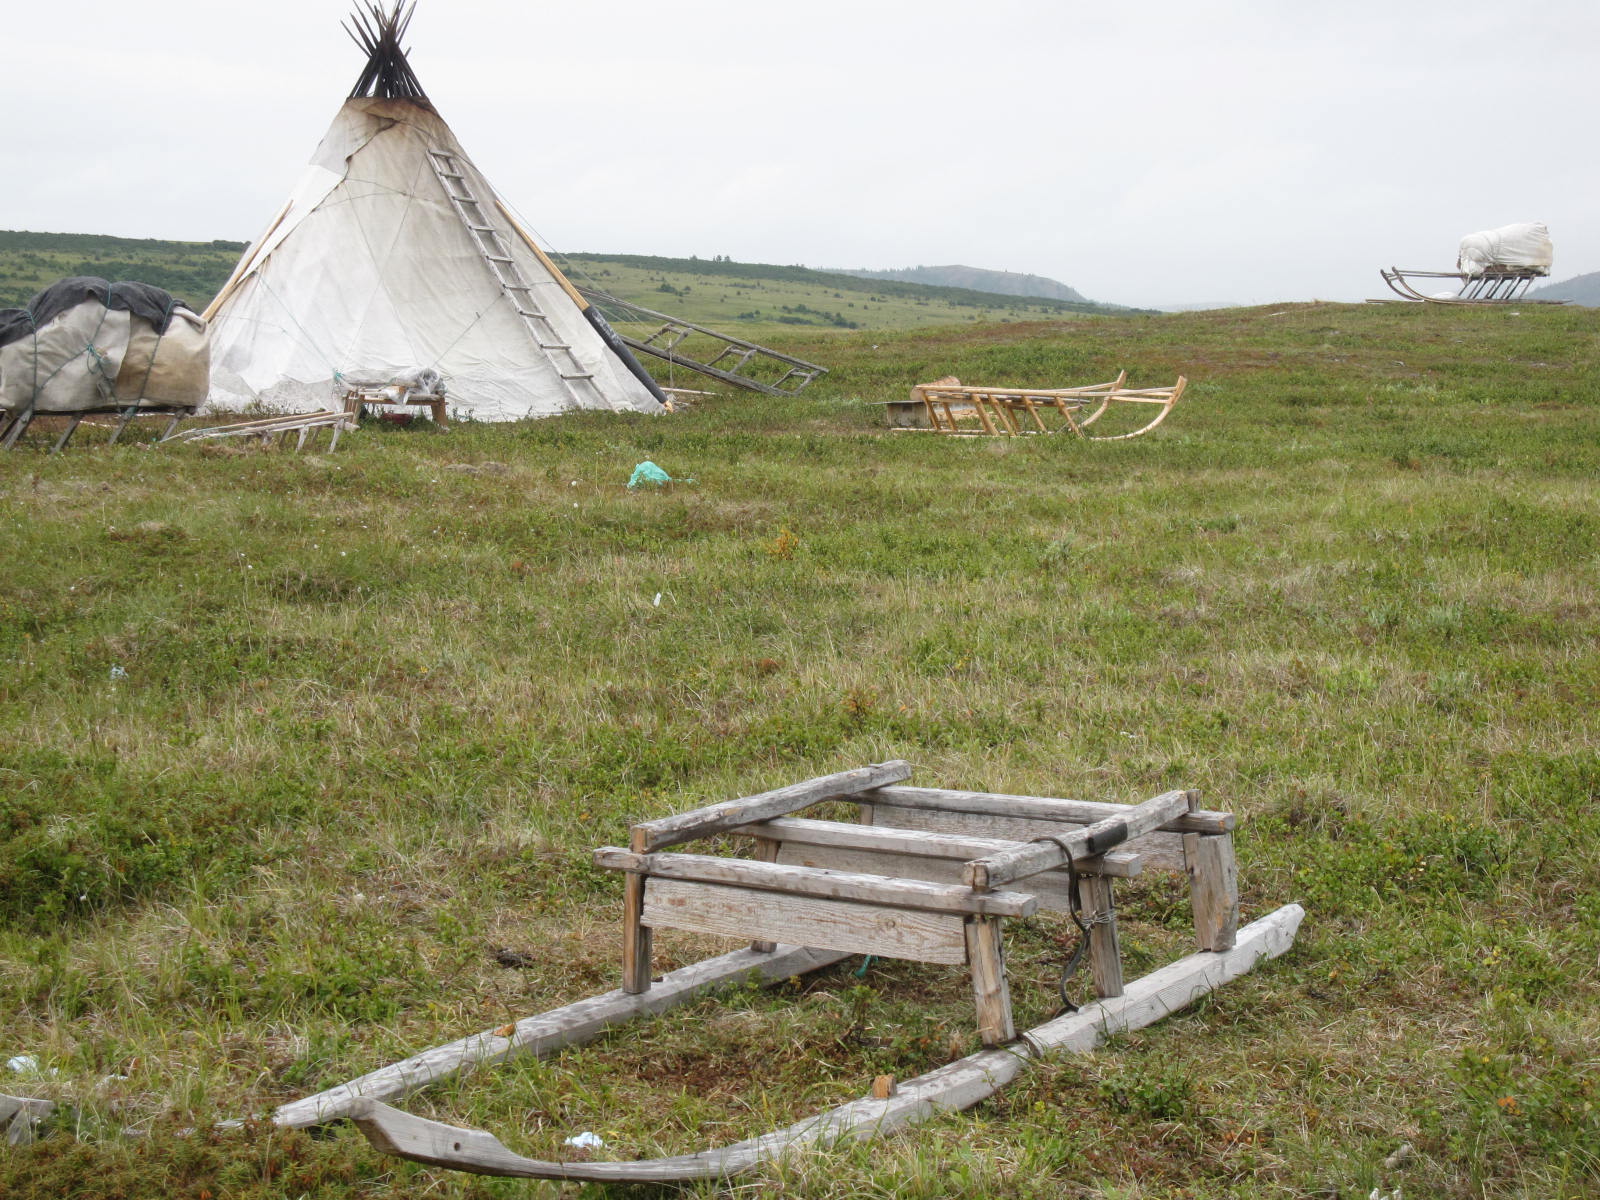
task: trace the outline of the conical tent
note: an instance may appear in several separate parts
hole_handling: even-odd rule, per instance
[[[424,96],[398,43],[410,11],[395,10],[357,15],[358,39],[370,56],[355,93],[341,108],[288,202],[244,256],[206,313],[212,328],[211,406],[220,408],[321,409],[338,406],[347,386],[387,383],[429,368],[445,377],[451,409],[478,420],[507,420],[584,409],[661,412],[660,393],[601,319],[524,232]]]

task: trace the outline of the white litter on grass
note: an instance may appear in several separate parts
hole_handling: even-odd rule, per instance
[[[659,607],[662,599],[662,593],[659,592],[655,594],[652,606]]]
[[[52,1077],[56,1077],[59,1073],[56,1068],[45,1069],[40,1067],[38,1060],[34,1055],[16,1055],[7,1060],[7,1067],[12,1071],[19,1074]]]
[[[605,1144],[598,1135],[590,1131],[586,1131],[565,1139],[564,1144],[570,1146],[578,1148],[595,1149],[603,1148]]]

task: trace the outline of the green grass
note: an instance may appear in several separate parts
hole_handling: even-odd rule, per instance
[[[0,1059],[28,1052],[58,1074],[0,1085],[71,1105],[58,1136],[0,1157],[0,1193],[24,1198],[583,1195],[429,1171],[378,1157],[348,1128],[321,1140],[266,1128],[182,1135],[346,1079],[415,1050],[616,986],[620,887],[587,857],[637,820],[874,760],[910,758],[922,784],[1134,801],[1180,785],[1237,814],[1246,917],[1294,899],[1309,910],[1297,948],[1199,1004],[1093,1055],[1053,1059],[975,1110],[875,1145],[795,1158],[760,1181],[797,1196],[1322,1197],[1589,1197],[1600,1184],[1600,758],[1592,715],[1600,698],[1600,401],[1595,318],[1586,312],[1295,305],[1188,315],[874,333],[786,329],[780,348],[835,367],[799,400],[728,394],[667,418],[585,415],[520,425],[362,430],[331,455],[100,445],[88,428],[57,458],[41,436],[0,461]],[[410,1100],[413,1110],[494,1129],[518,1150],[553,1154],[567,1134],[594,1129],[620,1154],[688,1151],[756,1132],[865,1091],[875,1073],[916,1074],[972,1047],[970,1000],[957,970],[856,962],[771,993],[741,992],[555,1059],[485,1072]],[[960,440],[884,432],[878,405],[937,375],[1038,386],[1109,378],[1125,366],[1136,384],[1193,381],[1164,428],[1132,443]],[[1176,881],[1154,874],[1119,891],[1130,977],[1183,953],[1188,915]],[[1010,966],[1024,1024],[1049,1016],[1062,932],[1042,919],[1016,931]],[[629,493],[624,481],[645,458],[694,483]],[[662,968],[702,957],[702,940],[662,934]],[[538,959],[528,971],[497,966],[502,945]]]

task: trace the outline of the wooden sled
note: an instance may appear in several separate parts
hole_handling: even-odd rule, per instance
[[[626,872],[622,989],[443,1046],[276,1110],[275,1123],[302,1128],[350,1117],[379,1150],[417,1161],[480,1174],[609,1182],[662,1182],[736,1175],[804,1145],[869,1138],[977,1103],[1014,1079],[1031,1060],[1057,1050],[1089,1050],[1114,1033],[1145,1027],[1290,947],[1304,911],[1290,904],[1239,930],[1231,814],[1200,810],[1195,792],[1169,792],[1135,806],[898,786],[910,776],[906,763],[891,761],[633,826],[629,850],[606,846],[595,853],[598,864]],[[723,984],[755,978],[769,985],[836,962],[853,952],[969,966],[984,1050],[914,1079],[769,1134],[701,1153],[630,1162],[541,1161],[514,1154],[491,1134],[412,1116],[386,1102],[487,1062],[579,1045],[622,1022],[667,1011]],[[1016,1035],[1005,972],[1001,923],[1042,909],[1068,913],[1084,933],[1097,1001]],[[1145,865],[1186,873],[1192,882],[1198,951],[1123,986],[1111,880],[1137,875]],[[651,928],[658,926],[754,938],[752,946],[651,979]],[[660,852],[688,840],[731,835],[754,838],[754,859]],[[842,800],[860,805],[860,824],[790,816],[816,803]],[[779,933],[815,944],[779,944]]]
[[[1062,389],[1017,389],[965,386],[953,378],[917,385],[911,389],[911,408],[920,403],[928,430],[956,436],[1014,436],[1068,431],[1085,440],[1124,440],[1140,436],[1160,425],[1181,397],[1188,381],[1182,375],[1172,387],[1137,389],[1124,387],[1126,375],[1123,371],[1114,381]],[[1143,424],[1131,430],[1113,433],[1090,429],[1109,412],[1129,411],[1141,408]]]
[[[258,438],[266,445],[276,439],[282,445],[291,434],[296,436],[295,451],[299,452],[318,430],[329,430],[328,452],[335,450],[342,431],[355,428],[355,416],[345,411],[331,409],[319,412],[288,414],[225,425],[193,428],[163,439],[163,443],[170,442],[182,443],[239,437]]]
[[[1435,272],[1407,270],[1393,267],[1379,271],[1387,285],[1403,300],[1448,305],[1473,305],[1519,303],[1564,304],[1565,300],[1531,300],[1525,295],[1534,281],[1546,278],[1547,272],[1540,270],[1513,269],[1489,270],[1477,275],[1461,272]],[[1412,280],[1452,280],[1455,285],[1455,295],[1437,296],[1423,292],[1422,287],[1414,284]]]
[[[194,414],[193,406],[175,407],[142,406],[136,405],[92,406],[69,412],[36,413],[31,406],[13,410],[0,410],[0,449],[9,450],[15,446],[34,420],[40,418],[63,418],[68,422],[53,444],[50,453],[55,454],[63,451],[85,417],[99,415],[115,415],[118,419],[106,443],[115,446],[135,417],[158,416],[169,418],[161,440],[168,439],[181,420]]]

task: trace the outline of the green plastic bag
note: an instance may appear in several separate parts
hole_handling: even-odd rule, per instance
[[[672,482],[672,478],[663,470],[651,461],[645,461],[636,466],[627,485],[630,489],[637,487],[641,483],[649,483],[660,485]]]

